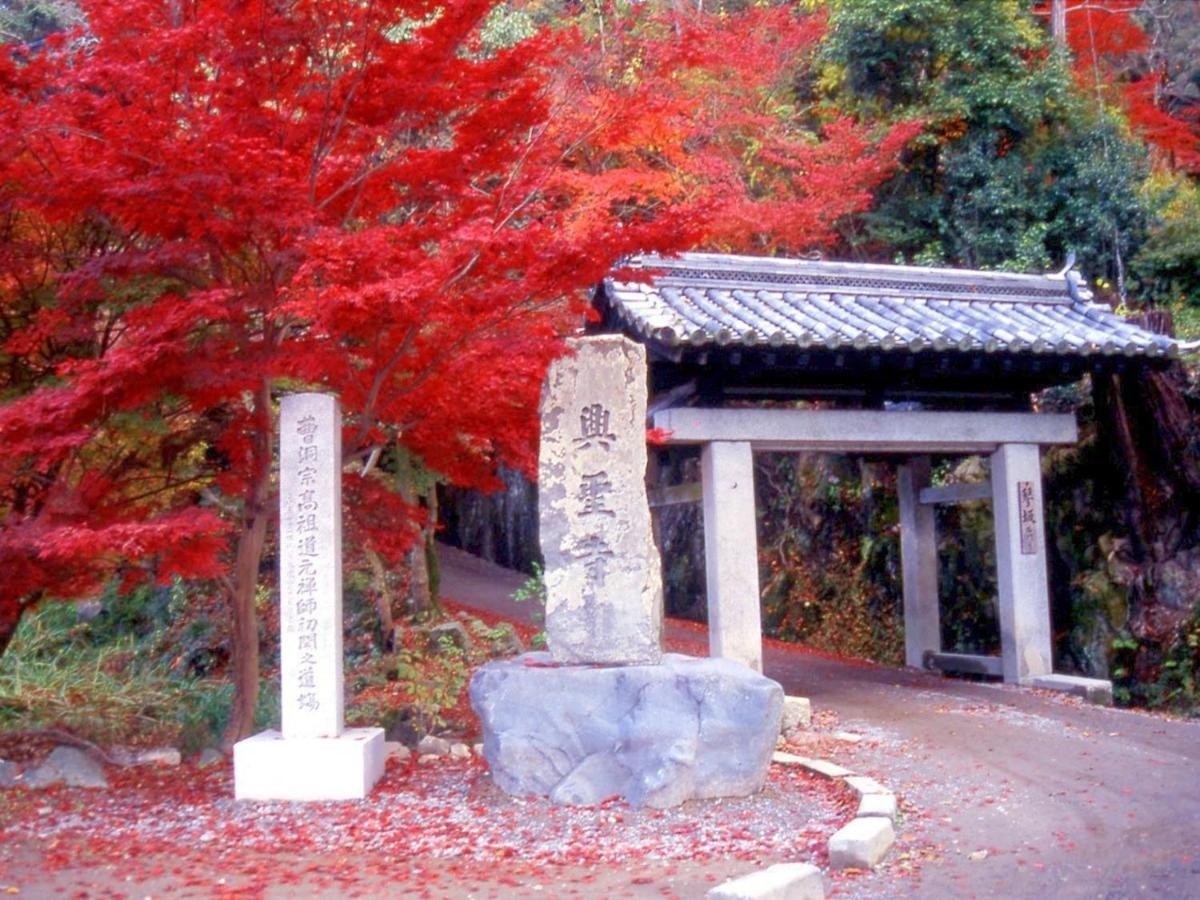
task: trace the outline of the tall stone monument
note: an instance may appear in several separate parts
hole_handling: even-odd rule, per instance
[[[341,417],[336,398],[324,393],[293,394],[282,400],[280,422],[280,542],[281,732],[266,731],[234,745],[235,795],[238,799],[330,800],[363,798],[383,773],[384,737],[382,728],[345,729],[343,704],[342,525],[341,484]]]
[[[660,565],[653,541],[645,484],[646,357],[644,347],[618,335],[575,340],[572,354],[552,365],[542,397],[542,433],[539,457],[539,527],[545,565],[547,641],[554,661],[567,663],[657,663],[661,657],[662,597]]]
[[[692,799],[751,794],[762,787],[779,730],[783,693],[779,685],[734,660],[694,658],[661,652],[661,565],[651,535],[645,484],[646,361],[644,348],[618,335],[573,340],[570,354],[553,365],[543,392],[539,487],[539,517],[547,590],[546,628],[549,651],[486,664],[471,680],[470,699],[483,724],[485,757],[497,786],[515,795],[542,794],[561,804],[593,804],[617,795],[636,805],[667,807]]]

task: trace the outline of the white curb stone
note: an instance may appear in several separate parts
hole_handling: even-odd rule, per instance
[[[1078,696],[1090,703],[1109,706],[1113,705],[1113,690],[1111,681],[1061,674],[1032,676],[1024,682],[1036,688],[1063,692]]]
[[[866,817],[855,819],[832,836],[828,844],[830,864],[833,869],[855,868],[872,869],[882,860],[894,843],[895,838],[891,820],[879,817]]]
[[[776,865],[724,883],[710,890],[706,895],[707,900],[824,900],[824,890],[820,870],[811,864],[789,863]]]
[[[897,814],[897,801],[895,795],[891,793],[880,793],[876,794],[863,794],[856,814],[858,818],[866,817],[882,817],[894,822]]]
[[[854,775],[852,771],[827,761],[804,757],[780,751],[775,751],[772,756],[772,761],[779,764],[800,766],[815,773],[831,779],[843,778]]]
[[[860,798],[872,794],[885,794],[892,793],[872,778],[864,776],[849,776],[845,778],[845,782]]]

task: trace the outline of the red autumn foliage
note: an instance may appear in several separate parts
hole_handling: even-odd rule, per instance
[[[6,46],[0,54],[0,532],[0,646],[23,609],[42,598],[85,596],[115,572],[128,578],[215,577],[231,600],[238,693],[228,737],[242,737],[251,726],[258,672],[254,595],[272,522],[273,405],[283,390],[318,389],[337,392],[348,417],[342,445],[351,465],[397,444],[454,484],[488,487],[500,462],[529,470],[533,465],[536,401],[543,372],[579,319],[586,289],[625,254],[709,245],[801,249],[826,243],[836,217],[864,207],[910,132],[898,128],[878,144],[854,124],[832,118],[819,136],[798,131],[771,104],[785,87],[795,54],[819,35],[820,22],[777,9],[697,18],[626,35],[620,62],[588,51],[576,31],[544,32],[509,49],[489,52],[478,35],[493,0],[301,0],[284,4],[261,0],[88,0],[88,33],[52,37],[40,52]],[[394,494],[394,474],[347,475],[348,523],[355,542],[394,562],[404,552],[420,512]]]
[[[1121,109],[1127,117],[1132,128],[1156,151],[1159,158],[1172,167],[1195,173],[1200,172],[1200,128],[1196,122],[1177,117],[1167,110],[1160,96],[1166,73],[1153,63],[1149,37],[1135,16],[1141,4],[1135,0],[1090,0],[1086,3],[1066,3],[1066,40],[1072,55],[1076,77],[1084,87]],[[1041,3],[1038,10],[1045,14],[1049,4]]]

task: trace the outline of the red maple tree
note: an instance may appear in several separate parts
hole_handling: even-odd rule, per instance
[[[708,244],[800,247],[825,241],[835,216],[867,205],[870,187],[887,175],[904,135],[897,132],[880,148],[850,122],[831,121],[824,142],[769,123],[753,104],[761,85],[785,72],[788,35],[816,35],[803,19],[710,17],[645,40],[661,61],[639,78],[600,77],[574,31],[544,32],[501,51],[483,45],[479,30],[493,0],[310,0],[177,3],[173,0],[93,0],[84,4],[89,32],[52,37],[40,52],[8,47],[0,56],[0,391],[0,647],[25,609],[42,599],[84,596],[112,578],[211,577],[225,588],[232,614],[235,698],[227,739],[238,740],[252,729],[259,670],[255,596],[273,515],[273,414],[279,393],[300,388],[336,391],[346,413],[347,513],[361,541],[392,562],[406,549],[418,511],[401,500],[386,472],[362,463],[396,443],[453,483],[487,487],[500,463],[531,468],[540,380],[583,308],[584,294],[622,255]],[[752,21],[754,42],[777,50],[766,62],[747,53],[713,66],[711,52]],[[757,147],[755,172],[738,168],[751,142]]]
[[[1200,172],[1200,129],[1195,122],[1176,116],[1167,108],[1162,95],[1166,74],[1162,63],[1155,61],[1149,36],[1137,17],[1142,0],[1089,0],[1085,2],[1064,1],[1063,16],[1066,43],[1070,50],[1076,77],[1083,87],[1096,95],[1099,102],[1112,104],[1124,112],[1133,130],[1145,140],[1161,161],[1171,167],[1194,173]],[[1050,3],[1037,3],[1037,11],[1049,16]]]

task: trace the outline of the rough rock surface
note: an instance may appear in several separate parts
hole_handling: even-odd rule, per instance
[[[8,788],[17,784],[22,769],[15,763],[8,760],[0,759],[0,788]]]
[[[82,751],[72,747],[59,746],[52,751],[43,763],[31,772],[26,773],[23,783],[29,787],[39,788],[61,783],[77,787],[102,788],[108,787],[108,783],[102,767],[97,761]]]
[[[617,795],[634,805],[667,808],[691,799],[749,795],[762,788],[778,733],[783,695],[780,685],[735,662],[667,654],[658,665],[608,667],[553,664],[549,653],[529,653],[512,660],[494,661],[481,668],[472,679],[469,697],[483,724],[483,753],[496,784],[513,795],[548,795],[555,803],[589,805]]]
[[[785,696],[781,725],[781,734],[788,735],[795,731],[810,728],[812,717],[810,698]]]
[[[224,762],[225,756],[221,751],[215,748],[209,747],[201,751],[196,760],[197,765],[202,768],[220,764]]]
[[[659,557],[653,541],[645,484],[646,349],[622,336],[595,336],[570,341],[573,354],[554,362],[542,394],[539,463],[539,513],[541,545],[545,561],[547,643],[556,663],[656,663],[661,656],[662,594]]]
[[[426,735],[418,742],[416,750],[418,754],[442,756],[448,754],[451,748],[451,743],[446,739],[432,735]]]

